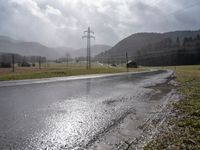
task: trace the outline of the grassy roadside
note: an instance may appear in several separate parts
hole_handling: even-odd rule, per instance
[[[177,68],[172,67],[169,69],[175,69],[176,73],[177,81],[179,84],[178,89],[179,87],[179,91],[183,94],[183,98],[178,102],[174,105],[176,115],[173,117],[169,119],[167,127],[162,133],[147,145],[144,149],[147,150],[175,149],[200,149],[200,66],[181,66],[179,67],[175,67]]]
[[[0,71],[0,81],[13,80],[32,79],[44,78],[57,77],[72,76],[77,75],[96,74],[115,73],[125,72],[127,71],[125,67],[96,67],[89,70],[87,70],[84,68],[74,68],[76,69],[70,68],[52,68],[46,69],[48,68],[36,69],[26,68],[22,70],[18,69],[18,71],[14,72],[14,73],[10,71],[2,71],[2,74]],[[135,68],[133,69],[129,69],[129,71],[142,71],[146,69],[141,68]]]

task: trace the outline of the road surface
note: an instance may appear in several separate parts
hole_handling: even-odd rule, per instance
[[[149,112],[153,111],[155,106],[162,104],[163,102],[159,96],[152,101],[152,95],[155,95],[159,91],[149,87],[166,82],[172,73],[171,71],[153,71],[151,72],[122,74],[111,76],[106,76],[102,77],[98,76],[87,76],[79,78],[63,78],[60,81],[59,78],[40,80],[36,80],[12,82],[0,82],[0,149],[28,150],[57,149],[114,149],[114,144],[117,145],[117,139],[108,137],[108,133],[115,132],[119,126],[124,124],[129,115],[137,116],[133,124],[126,125],[125,129],[123,132],[124,136],[134,137],[139,135],[140,131],[137,127],[138,120],[142,122]],[[105,147],[106,143],[111,146]]]

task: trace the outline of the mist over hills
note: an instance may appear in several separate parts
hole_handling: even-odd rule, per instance
[[[86,49],[82,48],[81,49],[67,48],[68,47],[52,48],[48,47],[36,42],[27,42],[23,41],[15,40],[9,37],[5,36],[0,36],[0,52],[9,53],[14,53],[19,54],[25,56],[41,56],[46,57],[49,59],[57,59],[61,57],[65,57],[67,53],[69,53],[71,57],[82,57],[86,56]],[[102,52],[111,48],[110,46],[104,45],[95,45],[91,47],[91,52],[92,56],[96,55]]]
[[[47,47],[39,43],[33,42],[27,42],[15,40],[9,37],[5,36],[0,36],[0,52],[9,53],[14,53],[26,56],[41,56],[46,57],[52,59],[58,57],[58,55],[56,51],[52,48]]]
[[[65,53],[69,53],[70,54],[72,58],[79,57],[85,57],[87,53],[87,49],[85,48],[76,49],[72,49],[68,48],[69,49],[62,48],[65,49]],[[92,46],[91,47],[91,56],[93,57],[112,48],[111,46],[105,45],[94,45]]]

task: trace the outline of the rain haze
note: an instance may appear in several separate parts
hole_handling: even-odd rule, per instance
[[[120,40],[134,33],[141,32],[162,32],[178,30],[194,30],[199,29],[200,23],[198,15],[200,12],[200,5],[198,5],[199,1],[195,0],[170,0],[166,1],[156,0],[100,0],[96,1],[92,0],[28,0],[0,0],[0,34],[9,36],[15,39],[29,41],[35,41],[51,47],[61,47],[59,46],[79,48],[84,46],[84,43],[81,38],[83,32],[89,25],[94,30],[97,37],[95,43],[113,46]]]

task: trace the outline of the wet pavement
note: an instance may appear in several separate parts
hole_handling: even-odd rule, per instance
[[[70,80],[58,79],[41,82],[26,81],[26,84],[6,82],[0,83],[0,149],[29,150],[70,149],[117,149],[124,138],[132,139],[140,135],[142,130],[137,127],[149,117],[149,113],[154,111],[156,107],[160,106],[164,101],[161,97],[171,92],[168,90],[164,91],[162,96],[160,89],[150,87],[167,82],[172,71],[154,71],[134,74],[120,74],[116,76],[96,77],[83,78]]]

